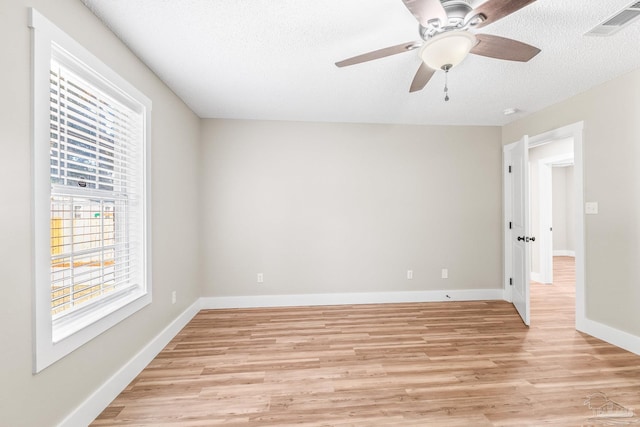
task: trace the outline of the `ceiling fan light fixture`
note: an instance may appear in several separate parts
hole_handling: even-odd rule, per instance
[[[449,69],[454,67],[463,61],[477,42],[475,35],[467,31],[452,31],[439,34],[428,40],[421,49],[420,56],[424,63],[432,69],[436,70],[448,68]]]

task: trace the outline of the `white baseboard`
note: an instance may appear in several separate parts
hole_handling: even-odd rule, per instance
[[[127,386],[157,355],[200,310],[200,300],[197,300],[173,321],[127,363],[92,394],[59,424],[60,427],[72,427],[89,425]]]
[[[626,332],[587,318],[583,318],[578,321],[576,326],[577,330],[588,334],[603,341],[631,352],[637,355],[640,355],[640,337],[631,334]]]
[[[553,256],[562,256],[575,257],[575,251],[573,250],[554,250],[553,252]]]
[[[460,301],[491,300],[504,300],[504,289],[481,289],[477,290],[420,291],[365,293],[304,294],[281,295],[245,296],[215,297],[201,297],[201,309],[234,308],[275,307],[334,305],[357,304],[390,303],[419,302]]]
[[[548,282],[543,281],[542,276],[540,273],[536,272],[531,272],[530,275],[530,280],[538,283],[545,284],[550,284],[552,283]]]

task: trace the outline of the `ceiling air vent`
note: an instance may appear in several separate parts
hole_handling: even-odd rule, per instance
[[[600,36],[610,36],[631,23],[640,17],[640,2],[635,2],[622,10],[614,14],[585,34],[585,35]]]

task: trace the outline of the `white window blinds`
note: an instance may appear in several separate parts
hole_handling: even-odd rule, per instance
[[[142,203],[143,143],[144,119],[143,108],[117,93],[98,77],[93,76],[64,51],[54,48],[51,61],[50,89],[51,273],[51,308],[54,321],[120,293],[144,286],[143,264]],[[112,89],[107,93],[103,88]]]
[[[65,186],[104,190],[120,194],[134,194],[138,184],[136,169],[139,165],[141,147],[135,142],[140,140],[142,129],[142,114],[101,91],[97,86],[86,81],[63,64],[70,60],[58,53],[51,62],[51,183]],[[65,58],[64,62],[58,58]]]

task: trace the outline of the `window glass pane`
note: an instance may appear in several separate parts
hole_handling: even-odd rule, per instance
[[[143,116],[87,82],[77,72],[82,66],[76,63],[74,71],[64,65],[73,59],[58,60],[63,53],[59,52],[51,59],[50,82],[50,124],[51,232],[51,287],[52,315],[57,318],[89,303],[98,302],[116,290],[145,285],[136,280],[140,275],[137,271],[141,264],[132,227],[141,216],[135,200],[141,193],[134,189],[141,184],[137,177],[142,166],[139,154]]]
[[[79,306],[88,301],[102,297],[117,289],[128,287],[131,280],[131,267],[133,263],[130,259],[129,251],[126,239],[127,202],[104,199],[57,195],[51,197],[51,256],[52,314],[55,315]]]

